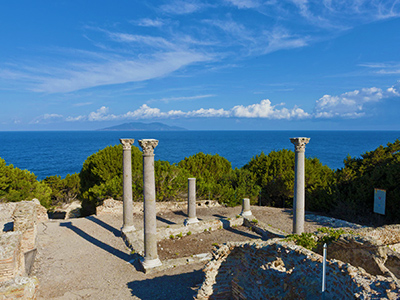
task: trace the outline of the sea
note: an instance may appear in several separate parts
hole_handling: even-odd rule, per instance
[[[139,147],[138,140],[151,138],[159,140],[159,144],[155,149],[155,159],[177,163],[190,156],[200,152],[207,154],[218,154],[231,162],[233,168],[240,168],[246,164],[254,157],[262,152],[267,153],[284,149],[294,150],[294,146],[290,141],[290,137],[309,137],[310,141],[306,148],[306,157],[317,157],[321,163],[328,166],[332,169],[344,168],[344,159],[349,155],[353,157],[361,157],[362,154],[400,138],[400,131],[34,131],[26,132],[0,132],[0,157],[15,167],[33,172],[40,181],[48,176],[59,175],[63,178],[68,174],[79,173],[86,158],[107,146],[119,144],[119,138],[135,138],[134,146]]]

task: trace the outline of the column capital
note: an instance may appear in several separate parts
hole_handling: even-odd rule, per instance
[[[295,146],[295,151],[298,152],[305,152],[305,145],[309,143],[310,139],[311,138],[300,137],[296,137],[298,138],[290,138],[290,140]]]
[[[120,139],[120,143],[123,145],[123,149],[126,150],[131,150],[131,147],[134,142],[134,139]]]
[[[143,150],[143,155],[146,156],[153,156],[155,147],[157,146],[159,141],[154,139],[142,139],[144,140],[139,140],[139,144],[140,146]]]

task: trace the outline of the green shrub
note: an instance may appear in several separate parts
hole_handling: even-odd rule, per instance
[[[123,192],[122,179],[123,166],[122,157],[123,152],[122,145],[115,146],[109,146],[93,154],[86,159],[79,175],[81,185],[80,192],[82,200],[82,210],[83,214],[91,214],[95,212],[96,206],[100,205],[105,198],[112,198],[121,201]],[[142,167],[142,153],[138,148],[133,146],[132,149],[132,180],[133,198],[137,201],[142,199],[142,188],[143,184]]]
[[[263,153],[252,158],[249,163],[242,168],[247,170],[255,176],[255,183],[261,188],[260,201],[262,205],[281,207],[291,207],[293,202],[295,153],[289,150],[284,149],[279,151],[273,151],[266,155]],[[326,188],[332,183],[334,172],[328,167],[321,164],[317,158],[305,158],[305,188],[307,203],[310,207],[318,210],[319,206],[318,202]]]
[[[337,184],[333,199],[336,215],[341,214],[344,218],[355,221],[361,215],[370,220],[373,216],[374,188],[377,188],[386,190],[386,210],[385,223],[396,223],[400,222],[400,187],[399,183],[400,173],[400,140],[398,139],[393,143],[388,143],[386,147],[381,146],[374,150],[361,155],[361,158],[353,158],[349,156],[344,160],[345,167],[336,172],[336,180]]]
[[[299,235],[297,234],[292,234],[287,236],[286,239],[288,241],[294,241],[296,244],[301,246],[310,250],[312,250],[317,247],[317,241],[315,237],[316,236],[311,233],[304,233],[304,232]]]
[[[63,180],[59,175],[54,176],[46,177],[42,182],[48,185],[52,190],[51,195],[51,206],[56,206],[65,203],[69,203],[72,201],[76,200],[79,194],[80,190],[80,182],[79,175],[75,173],[71,175],[69,173]]]
[[[32,200],[33,198],[37,198],[43,206],[49,208],[51,203],[51,188],[47,184],[37,181],[36,176],[32,173],[26,170],[21,170],[11,165],[7,165],[4,159],[0,158],[0,201],[5,202],[16,202],[26,200]]]

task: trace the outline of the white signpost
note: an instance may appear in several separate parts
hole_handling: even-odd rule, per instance
[[[374,212],[380,214],[385,215],[386,194],[386,190],[379,189],[375,188],[374,191]]]

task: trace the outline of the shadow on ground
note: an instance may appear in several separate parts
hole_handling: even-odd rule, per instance
[[[70,229],[83,238],[94,245],[100,248],[121,259],[129,263],[133,264],[133,265],[137,271],[141,271],[141,268],[136,259],[131,255],[127,253],[121,251],[91,236],[79,228],[75,226],[70,222],[66,222],[64,223],[60,223],[60,226],[63,227]]]
[[[192,299],[197,293],[197,289],[204,279],[204,273],[200,270],[198,270],[193,272],[175,275],[168,275],[140,281],[129,282],[127,285],[131,291],[132,295],[138,297],[143,300],[159,300],[172,299],[176,300],[185,299]]]
[[[97,218],[93,216],[88,216],[90,217],[85,218],[99,225],[107,230],[111,232],[117,237],[121,237],[121,231]]]
[[[166,219],[159,216],[156,216],[156,219],[169,225],[171,225],[176,224],[176,223]]]
[[[228,220],[224,219],[220,219],[223,225],[223,229],[231,232],[235,234],[241,235],[252,239],[260,239],[261,237],[260,235],[254,234],[249,233],[238,230],[232,227],[230,227],[230,223]]]

